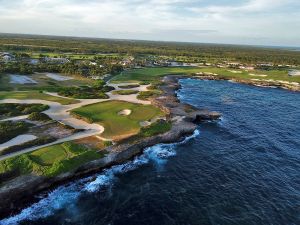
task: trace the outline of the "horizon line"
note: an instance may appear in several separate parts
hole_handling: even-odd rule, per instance
[[[0,32],[0,36],[5,35],[18,36],[16,35],[33,36],[47,37],[66,38],[89,39],[110,40],[120,41],[124,41],[153,42],[176,43],[189,44],[220,45],[238,46],[251,47],[265,48],[283,50],[300,50],[300,46],[289,46],[269,45],[249,44],[226,43],[199,42],[187,41],[173,41],[161,40],[141,39],[132,39],[126,38],[102,37],[82,36],[61,35],[53,34],[43,34],[23,33],[12,33]]]

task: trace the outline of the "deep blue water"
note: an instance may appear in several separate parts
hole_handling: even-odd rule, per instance
[[[59,188],[47,196],[41,197],[41,201],[24,210],[20,214],[0,222],[0,224],[51,224],[82,224],[86,225],[103,224],[137,224],[168,224],[220,224],[224,225],[241,224],[300,224],[300,94],[283,90],[248,86],[222,81],[209,81],[181,80],[183,88],[179,93],[181,100],[197,106],[221,112],[223,116],[221,121],[201,124],[193,136],[181,143],[166,145],[158,145],[145,150],[145,154],[126,164],[114,167],[96,176],[90,177]]]

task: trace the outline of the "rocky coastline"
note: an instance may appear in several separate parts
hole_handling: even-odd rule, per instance
[[[33,175],[20,176],[0,186],[0,219],[7,217],[18,212],[30,204],[36,201],[34,197],[36,194],[48,191],[58,186],[79,178],[81,178],[98,172],[113,165],[120,164],[132,159],[133,157],[142,153],[145,148],[161,143],[170,143],[177,142],[194,132],[197,127],[197,123],[207,120],[217,120],[221,115],[216,112],[211,112],[207,110],[202,110],[194,107],[188,104],[182,103],[178,100],[176,92],[180,87],[179,80],[182,78],[187,78],[187,76],[178,76],[173,75],[164,77],[164,85],[160,86],[162,93],[159,97],[151,100],[153,104],[159,107],[168,114],[167,119],[173,122],[171,130],[163,134],[142,139],[133,143],[126,143],[111,146],[107,149],[109,154],[103,158],[84,164],[74,171],[62,174],[55,177],[45,177]]]
[[[226,80],[238,83],[262,87],[275,88],[279,88],[297,92],[300,91],[300,84],[295,82],[282,81],[258,79],[245,80],[243,79],[237,79],[225,77],[217,74],[200,73],[198,74],[194,74],[191,78],[195,79],[206,80]]]

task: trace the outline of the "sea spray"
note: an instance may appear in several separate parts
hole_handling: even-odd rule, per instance
[[[75,181],[68,185],[58,187],[58,188],[48,194],[49,195],[38,202],[23,210],[18,214],[0,221],[0,225],[13,225],[18,224],[22,221],[33,221],[41,218],[45,218],[54,214],[58,210],[65,208],[75,208],[75,205],[79,197],[84,194],[97,192],[105,188],[112,187],[117,178],[117,175],[125,173],[136,169],[150,162],[160,167],[166,162],[168,158],[176,155],[175,147],[178,145],[183,144],[196,137],[201,133],[197,130],[195,130],[192,136],[186,137],[182,142],[167,144],[159,144],[145,149],[143,154],[137,157],[133,160],[123,164],[114,166],[108,169],[106,169],[97,176],[92,176]]]

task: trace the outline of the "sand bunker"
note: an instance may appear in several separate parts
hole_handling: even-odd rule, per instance
[[[7,142],[4,143],[0,145],[0,151],[6,148],[17,145],[20,145],[27,142],[37,139],[37,137],[33,135],[20,135],[16,137]]]
[[[228,71],[228,72],[235,73],[242,73],[242,71],[229,70]]]
[[[27,76],[23,75],[10,75],[10,83],[17,84],[37,84],[37,82],[31,78]]]
[[[146,127],[152,124],[150,123],[152,122],[146,121],[142,121],[139,123],[141,125],[139,126]]]
[[[267,77],[267,75],[263,74],[255,74],[251,73],[248,75],[252,76],[263,77]]]
[[[117,114],[120,115],[127,116],[131,114],[131,110],[127,109],[125,109],[121,111]]]
[[[72,77],[64,76],[58,74],[52,73],[46,73],[46,76],[54,80],[59,81],[64,81],[73,79]]]

